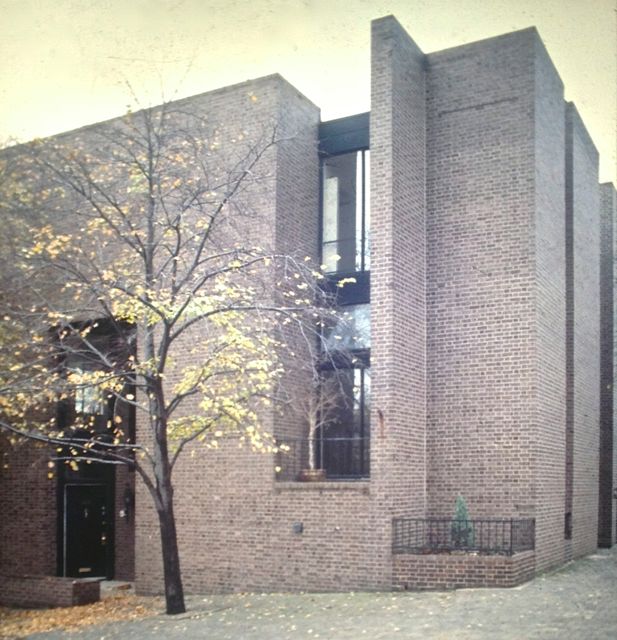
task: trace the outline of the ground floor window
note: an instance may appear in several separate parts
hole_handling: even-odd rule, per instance
[[[369,477],[370,464],[370,368],[361,364],[353,367],[323,371],[323,393],[339,393],[339,401],[333,404],[329,403],[330,409],[315,437],[316,457],[319,467],[325,469],[328,479]]]

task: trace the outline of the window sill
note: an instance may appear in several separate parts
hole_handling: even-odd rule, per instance
[[[316,482],[282,481],[275,481],[274,488],[275,493],[279,493],[291,491],[305,491],[335,492],[348,491],[362,493],[368,495],[370,487],[370,479],[364,479],[360,480],[344,480]]]

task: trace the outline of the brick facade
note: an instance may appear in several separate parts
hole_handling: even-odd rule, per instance
[[[570,257],[572,261],[572,313],[569,319],[572,323],[571,342],[566,349],[572,349],[570,380],[572,389],[571,487],[566,484],[566,491],[571,491],[572,533],[572,555],[577,556],[592,552],[597,547],[597,519],[599,451],[600,305],[599,295],[600,285],[600,222],[598,178],[598,155],[574,106],[568,103],[566,113],[566,212],[571,218],[572,247]]]
[[[601,307],[601,328],[600,441],[599,499],[598,512],[598,545],[608,548],[617,542],[617,496],[613,493],[617,483],[617,446],[615,446],[614,421],[614,409],[616,405],[614,378],[616,362],[616,349],[617,345],[614,320],[616,308],[614,303],[617,247],[617,193],[611,183],[600,184],[601,210],[601,282],[602,292],[600,297]]]
[[[533,396],[535,360],[537,356],[533,233],[534,197],[534,32],[529,30],[429,55],[428,124],[428,296],[429,322],[427,344],[429,367],[428,474],[429,512],[445,516],[451,514],[456,497],[463,494],[476,517],[500,514],[506,517],[517,515],[517,505],[532,505],[534,477],[531,463],[535,401]]]
[[[593,504],[597,501],[599,333],[598,324],[599,241],[596,158],[580,122],[567,119],[562,84],[534,29],[424,56],[392,17],[373,23],[372,107],[370,116],[372,253],[371,290],[373,406],[370,481],[361,485],[343,483],[322,485],[270,484],[269,463],[244,460],[241,471],[251,489],[216,484],[215,501],[237,506],[215,526],[197,528],[210,542],[235,540],[230,554],[189,544],[183,555],[194,567],[197,554],[201,570],[189,570],[192,588],[349,588],[394,584],[392,559],[387,549],[391,518],[396,515],[450,514],[457,494],[467,497],[473,517],[536,517],[537,523],[536,554],[528,554],[520,572],[513,560],[501,558],[498,580],[488,568],[479,582],[512,584],[537,571],[593,549],[596,528]],[[573,252],[571,287],[580,301],[572,320],[572,421],[569,446],[566,427],[566,242],[566,197],[571,197],[576,222],[570,229]],[[252,536],[243,529],[258,521],[262,533],[253,546],[270,558],[266,573],[247,549]],[[568,472],[571,476],[572,543],[564,541]],[[577,189],[567,196],[566,151]],[[292,205],[276,223],[291,219],[304,213]],[[286,251],[302,238],[279,236]],[[565,147],[567,126],[573,128],[572,147]],[[204,513],[221,513],[221,506],[203,506]],[[256,483],[253,469],[261,468],[262,478]],[[242,516],[248,503],[253,519]],[[302,526],[302,533],[291,533],[294,524]]]
[[[54,575],[56,570],[56,543],[57,529],[56,506],[56,483],[47,477],[50,470],[48,466],[48,449],[25,442],[19,445],[16,449],[11,448],[7,441],[0,436],[0,454],[2,458],[0,469],[0,555],[0,573],[15,575],[24,574]],[[28,553],[24,553],[24,540],[28,545]]]
[[[566,409],[566,279],[565,248],[567,243],[565,213],[565,105],[563,99],[563,86],[539,38],[534,33],[534,165],[533,216],[530,221],[530,237],[533,253],[535,348],[533,388],[534,402],[529,454],[533,480],[529,501],[516,504],[518,513],[536,517],[536,536],[537,570],[564,562],[565,441]]]
[[[0,573],[13,576],[54,576],[59,572],[58,469],[49,466],[53,453],[46,448],[26,441],[13,448],[0,436],[0,453],[2,460],[0,471],[0,511],[3,515],[0,521]],[[124,499],[126,487],[134,494],[135,486],[134,474],[119,466],[115,471],[113,543],[114,547],[114,577],[118,580],[133,580],[135,575],[134,556],[134,514],[124,517],[125,504]],[[28,542],[25,553],[24,541]]]
[[[44,576],[14,576],[0,574],[0,604],[8,606],[33,608],[46,607],[66,607],[89,604],[100,601],[100,581],[95,579],[79,579]]]
[[[373,482],[391,516],[402,514],[422,514],[426,508],[426,346],[426,203],[425,184],[426,114],[424,56],[398,23],[387,18],[373,22],[371,115],[370,124],[371,146],[371,316],[372,346],[371,350],[373,427],[371,473]]]
[[[393,559],[393,587],[401,589],[436,590],[487,587],[513,587],[531,579],[535,572],[535,552],[528,551],[509,556],[487,556],[467,554],[455,555],[396,555]]]
[[[174,470],[175,504],[184,585],[189,593],[240,590],[314,590],[512,586],[570,557],[592,552],[598,541],[598,511],[601,543],[615,542],[615,502],[608,498],[616,485],[617,461],[613,434],[614,308],[607,304],[614,268],[616,197],[612,185],[603,185],[601,228],[596,152],[574,107],[564,102],[562,84],[534,28],[426,55],[391,16],[373,22],[370,134],[371,294],[371,478],[353,481],[303,483],[276,480],[274,456],[252,453],[225,439],[217,450],[189,447]],[[276,74],[187,99],[184,105],[208,114],[226,152],[238,130],[251,140],[276,126],[281,142],[266,155],[244,197],[251,214],[235,232],[257,245],[319,260],[319,109]],[[472,518],[536,518],[535,551],[506,556],[463,555],[392,555],[392,517],[451,517],[457,495],[466,497]],[[137,590],[157,594],[163,587],[158,523],[147,490],[138,481],[134,519],[119,518],[125,487],[134,481],[126,471],[116,476],[116,538],[116,577],[131,577],[134,550]],[[274,411],[263,417],[264,427],[283,439],[305,437],[303,425],[291,412],[282,416]],[[54,573],[47,542],[40,538],[27,572]],[[3,496],[15,519],[0,530],[4,541],[25,525],[19,513],[20,493]],[[179,348],[173,357],[179,366],[191,364],[188,349]],[[25,460],[6,486],[13,487],[29,470]],[[571,513],[572,539],[563,539],[566,514]],[[17,566],[3,549],[0,570]],[[54,524],[54,509],[48,505],[40,521]],[[137,421],[137,439],[146,442],[146,426]],[[291,387],[303,384],[300,377],[287,382]]]

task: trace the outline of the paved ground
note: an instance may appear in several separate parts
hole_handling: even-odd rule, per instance
[[[413,593],[285,594],[243,594],[188,598],[189,612],[181,616],[171,617],[159,615],[140,621],[116,623],[94,627],[72,634],[53,632],[31,636],[43,640],[70,638],[77,640],[139,639],[276,640],[312,640],[318,638],[330,640],[388,640],[393,639],[454,640],[480,639],[503,640],[555,639],[564,640],[617,640],[617,547],[610,551],[605,550],[514,589],[473,589],[448,592]]]

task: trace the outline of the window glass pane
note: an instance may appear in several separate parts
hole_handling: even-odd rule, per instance
[[[370,304],[363,304],[361,305],[350,305],[341,308],[339,318],[335,325],[326,329],[324,337],[326,348],[330,350],[344,350],[365,349],[370,348],[371,337],[370,336]]]
[[[353,369],[354,376],[353,387],[352,391],[353,395],[353,434],[360,434],[362,431],[363,408],[362,404],[363,400],[362,393],[362,375],[363,373],[361,369]]]
[[[350,273],[370,269],[370,151],[362,150],[327,158],[323,163],[323,184],[322,203],[323,209],[322,232],[322,254],[326,272]]]
[[[356,268],[356,237],[361,230],[357,228],[356,217],[356,209],[358,201],[358,189],[362,187],[358,180],[358,151],[326,159],[323,164],[323,238],[323,261],[327,272],[354,272]],[[360,180],[362,167],[360,165]]]
[[[328,402],[329,410],[325,420],[327,424],[328,437],[345,437],[353,433],[354,423],[354,369],[341,369],[324,372],[321,391],[336,399]]]
[[[79,414],[96,415],[103,415],[106,411],[106,402],[103,391],[98,385],[88,382],[93,379],[89,375],[94,369],[86,359],[89,354],[84,351],[84,355],[72,354],[66,358],[65,363],[67,373],[74,375],[76,385],[74,391],[74,406],[75,412]]]
[[[333,241],[329,242],[324,242],[322,252],[322,262],[326,273],[334,273],[338,271],[338,264],[340,259],[338,241]]]
[[[84,385],[76,390],[75,395],[75,409],[76,413],[94,415],[104,415],[106,408],[106,404],[101,391],[98,387],[91,385]]]
[[[323,372],[323,389],[330,394],[335,393],[340,394],[340,401],[323,403],[329,407],[328,415],[324,418],[316,444],[316,458],[330,477],[340,477],[367,476],[369,472],[370,444],[369,413],[368,407],[370,378],[369,369],[356,368]]]
[[[360,475],[368,475],[370,459],[370,369],[354,369],[354,434],[356,438],[353,445],[352,458],[352,465],[360,471]]]
[[[324,211],[323,238],[324,242],[330,242],[337,239],[338,233],[338,186],[339,180],[337,176],[327,176],[324,181],[324,203],[323,201]]]
[[[106,430],[109,417],[109,392],[105,391],[97,382],[102,371],[101,357],[97,352],[106,353],[108,340],[104,337],[89,335],[87,341],[76,340],[73,353],[67,356],[64,363],[67,375],[72,376],[69,380],[74,384],[73,393],[73,411],[72,426],[79,425],[86,426],[98,432],[102,432]]]
[[[326,272],[334,272],[337,270],[338,234],[338,193],[339,189],[338,185],[339,181],[338,177],[334,175],[328,175],[327,169],[324,169],[323,208],[323,262],[326,266]]]
[[[364,248],[363,252],[364,264],[364,270],[370,270],[370,187],[370,151],[366,150],[364,153],[364,228],[363,232],[364,238]]]
[[[363,152],[359,151],[356,155],[356,175],[355,182],[357,190],[356,193],[356,206],[355,223],[354,227],[355,231],[355,271],[359,271],[363,270],[363,244],[364,240],[363,235],[363,182],[362,178],[363,174],[363,163],[362,158]]]

